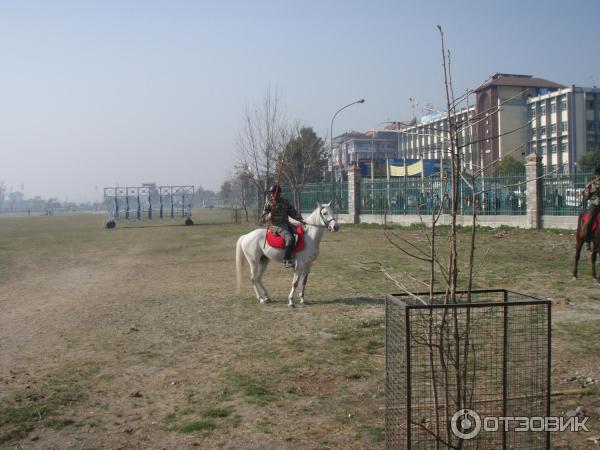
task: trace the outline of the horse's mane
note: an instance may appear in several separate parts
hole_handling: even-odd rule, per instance
[[[317,223],[318,213],[319,209],[320,211],[321,206],[319,206],[314,210],[310,213],[310,215],[304,220],[308,223],[310,223],[314,225]]]

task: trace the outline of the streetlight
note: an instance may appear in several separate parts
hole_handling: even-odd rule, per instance
[[[355,104],[363,103],[366,101],[363,99],[361,99],[344,106],[335,112],[331,120],[330,129],[330,147],[331,153],[332,175],[332,185],[334,181],[333,156],[333,124],[334,120],[339,113],[343,110]]]

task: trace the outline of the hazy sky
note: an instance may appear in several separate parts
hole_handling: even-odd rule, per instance
[[[228,1],[108,1],[0,0],[0,181],[30,197],[37,195],[77,201],[99,199],[104,185],[136,185],[147,180],[163,184],[193,184],[217,190],[235,162],[237,136],[245,103],[260,99],[268,83],[277,90],[290,120],[297,119],[327,135],[332,114],[340,107],[364,96],[366,103],[347,109],[335,119],[334,135],[351,128],[364,131],[383,121],[410,119],[413,111],[409,98],[417,98],[421,104],[443,105],[439,42],[436,24],[442,24],[453,56],[454,84],[458,92],[474,86],[495,72],[530,74],[565,84],[589,86],[600,83],[600,47],[598,38],[600,2],[596,0],[548,1],[450,1]]]

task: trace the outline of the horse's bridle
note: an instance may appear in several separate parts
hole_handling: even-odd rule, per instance
[[[326,225],[314,224],[306,223],[306,225],[323,228],[329,228],[329,224],[336,219],[334,218],[332,218],[328,220],[323,216],[322,211],[323,208],[320,208],[319,211],[319,215],[325,224]]]

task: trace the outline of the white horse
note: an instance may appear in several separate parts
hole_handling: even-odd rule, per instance
[[[301,283],[299,295],[301,304],[307,304],[304,293],[311,266],[319,254],[319,246],[325,229],[338,232],[339,227],[335,219],[332,202],[325,204],[318,204],[317,208],[305,219],[306,225],[304,236],[305,244],[303,250],[295,254],[295,263],[292,287],[288,297],[288,307],[294,307],[293,297],[299,283]],[[239,294],[243,266],[242,255],[245,257],[250,267],[251,279],[258,301],[263,304],[270,301],[270,297],[261,280],[269,261],[283,262],[285,250],[274,248],[265,243],[267,229],[261,228],[241,236],[237,242],[236,255],[237,285]]]

